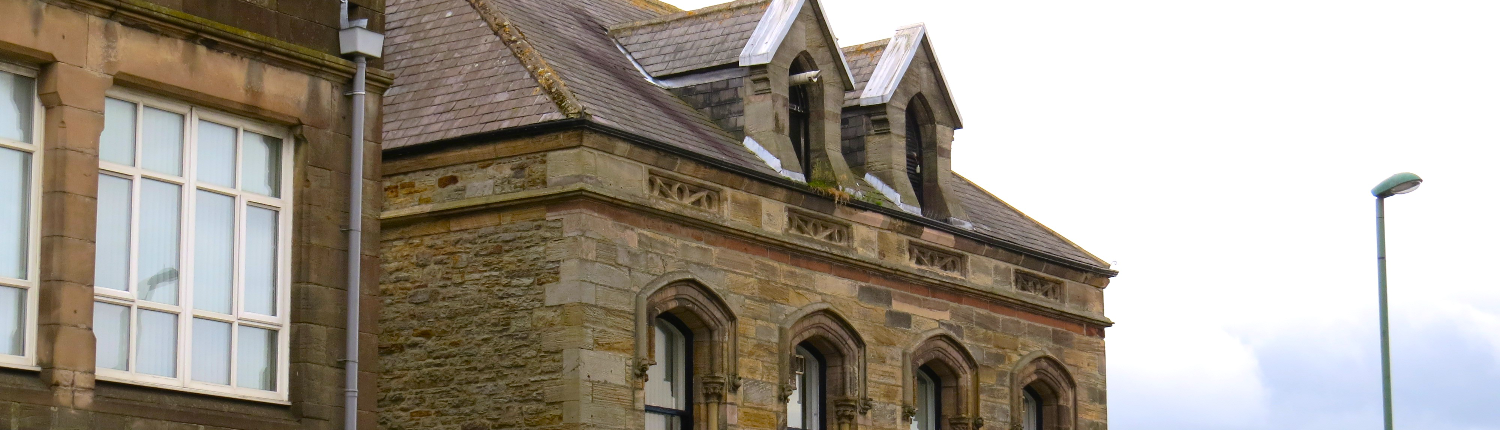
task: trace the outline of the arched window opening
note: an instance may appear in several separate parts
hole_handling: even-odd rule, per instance
[[[947,333],[939,333],[930,336],[909,353],[908,400],[906,418],[910,420],[912,430],[972,430],[978,425],[977,408],[977,388],[974,375],[978,366],[965,346]]]
[[[653,281],[637,295],[636,350],[633,373],[644,392],[644,423],[635,425],[654,430],[722,430],[726,396],[739,389],[739,379],[736,372],[733,335],[736,331],[735,317],[723,300],[711,289],[694,280],[686,272],[671,272]]]
[[[1028,387],[1023,390],[1022,409],[1022,430],[1044,430],[1044,418],[1042,412],[1042,405],[1041,396],[1032,387]]]
[[[681,430],[686,425],[690,429],[692,407],[691,392],[692,369],[691,332],[678,320],[669,315],[662,315],[656,319],[654,326],[653,355],[654,364],[649,367],[645,384],[646,404],[646,430]]]
[[[923,96],[919,94],[911,99],[905,110],[905,151],[906,173],[918,206],[925,207],[927,182],[924,178],[926,173],[925,158],[924,154],[931,141],[927,135],[932,127],[932,116]]]
[[[788,98],[788,136],[792,144],[792,148],[805,175],[810,177],[811,171],[812,121],[812,96],[810,83],[804,83],[800,85],[793,83],[789,85]],[[797,58],[789,69],[789,77],[815,70],[805,58]]]
[[[1018,393],[1013,406],[1013,422],[1025,430],[1073,430],[1075,418],[1076,386],[1066,367],[1052,357],[1042,355],[1033,359],[1021,361],[1022,365],[1017,368],[1014,392]]]
[[[938,377],[930,368],[923,366],[917,371],[915,412],[909,430],[938,430],[937,424],[941,415],[941,397],[938,390]]]
[[[793,391],[787,402],[787,428],[801,430],[822,430],[826,428],[825,412],[827,384],[825,380],[827,373],[826,361],[821,355],[803,345],[798,345],[793,364],[795,371]]]

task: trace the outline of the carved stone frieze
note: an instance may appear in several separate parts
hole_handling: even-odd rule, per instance
[[[964,257],[959,254],[911,242],[909,248],[909,258],[912,263],[920,267],[961,275],[964,271]]]
[[[720,191],[653,174],[649,176],[650,194],[654,197],[703,210],[717,213],[722,205],[722,197]]]
[[[1017,290],[1023,292],[1039,296],[1050,300],[1059,301],[1062,299],[1062,282],[1041,277],[1037,275],[1022,271],[1016,270],[1014,273],[1014,284]]]
[[[851,235],[849,226],[844,224],[818,218],[792,210],[788,210],[787,230],[791,233],[809,237],[822,241],[845,245],[849,243]]]

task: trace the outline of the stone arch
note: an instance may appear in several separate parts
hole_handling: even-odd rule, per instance
[[[925,366],[939,377],[940,413],[941,420],[948,425],[940,428],[955,430],[973,430],[983,425],[982,419],[978,418],[977,362],[967,347],[954,335],[943,329],[935,329],[924,333],[919,340],[906,354],[906,364],[904,371],[904,419],[909,421],[915,415],[917,373]]]
[[[1077,412],[1076,383],[1070,372],[1064,364],[1051,355],[1039,351],[1028,355],[1018,362],[1012,374],[1011,401],[1011,429],[1021,430],[1024,417],[1022,410],[1022,392],[1030,387],[1037,394],[1041,403],[1042,430],[1073,430]]]
[[[693,410],[708,412],[693,415],[694,429],[718,430],[724,427],[722,409],[727,395],[739,389],[735,335],[737,331],[737,318],[724,299],[688,272],[671,272],[650,282],[637,294],[636,325],[636,355],[632,369],[637,381],[643,382],[648,368],[655,363],[652,324],[660,315],[669,314],[691,332],[692,354],[691,360],[694,379]]]
[[[833,412],[840,430],[852,429],[856,423],[856,414],[867,413],[873,403],[867,396],[865,342],[848,320],[838,313],[827,303],[820,302],[807,305],[789,314],[780,325],[780,356],[781,380],[778,400],[784,406],[791,392],[794,374],[792,357],[797,346],[806,343],[822,355],[828,373],[825,410]],[[787,419],[784,412],[781,420]]]

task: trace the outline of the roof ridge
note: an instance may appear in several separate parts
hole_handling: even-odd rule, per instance
[[[860,51],[888,45],[891,39],[890,37],[882,39],[849,46],[841,47],[840,50],[847,52]]]
[[[608,26],[606,30],[611,33],[624,29],[666,23],[698,15],[723,11],[764,3],[768,3],[772,0],[738,0],[685,11],[681,11],[649,19],[620,23]]]
[[[522,65],[527,69],[549,99],[553,101],[564,116],[571,118],[580,118],[588,116],[584,106],[566,84],[558,73],[548,63],[521,30],[517,27],[487,0],[466,0],[509,49]]]
[[[1031,217],[997,196],[985,188],[980,186],[957,172],[950,170],[954,177],[964,181],[991,198],[1010,209],[1023,218],[1041,228],[1070,246],[1093,259],[1104,268],[1108,269],[1110,265],[1101,258],[1093,254],[1084,248],[1042,223]]]

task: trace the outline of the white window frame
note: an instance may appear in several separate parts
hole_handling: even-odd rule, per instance
[[[130,179],[132,189],[129,243],[128,292],[95,286],[95,301],[128,307],[130,322],[127,332],[127,370],[96,368],[97,378],[101,380],[150,386],[284,404],[288,404],[291,273],[290,266],[292,223],[293,138],[288,128],[146,94],[117,88],[106,92],[108,97],[137,104],[135,166],[127,166],[100,160],[100,174]],[[142,178],[180,185],[178,305],[170,305],[137,299],[137,247],[139,236]],[[237,128],[235,182],[239,184],[245,169],[240,167],[244,131],[282,139],[279,197],[268,197],[230,187],[197,182],[197,128],[199,119]],[[235,197],[235,231],[232,298],[234,315],[193,309],[194,254],[197,193],[199,189]],[[276,316],[251,313],[243,310],[244,262],[247,213],[252,206],[275,209],[278,214]],[[177,314],[176,378],[137,373],[136,347],[139,309]],[[181,177],[160,173],[141,167],[144,147],[140,144],[145,106],[180,114],[184,117]],[[192,331],[194,318],[231,323],[229,386],[192,380]],[[275,391],[238,387],[239,332],[242,326],[273,330],[277,333]]]
[[[42,189],[43,131],[45,113],[37,91],[38,70],[32,68],[8,63],[0,62],[0,72],[7,72],[33,79],[32,98],[32,124],[31,143],[0,139],[0,147],[30,154],[29,184],[30,188],[29,198],[30,202],[27,224],[27,257],[26,279],[19,279],[0,277],[0,285],[26,290],[23,349],[23,356],[0,354],[0,367],[39,370],[36,365],[37,331],[37,320],[40,285],[40,213]]]

